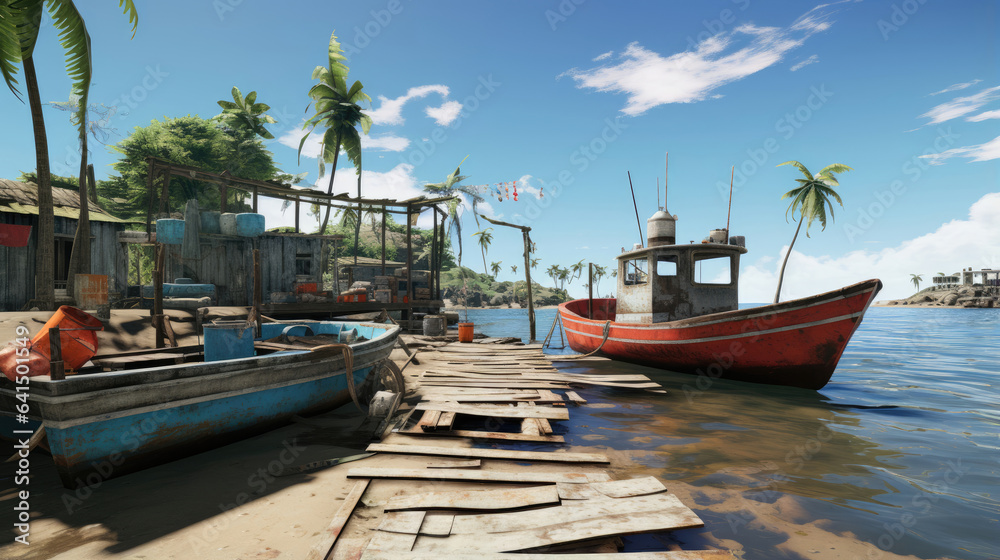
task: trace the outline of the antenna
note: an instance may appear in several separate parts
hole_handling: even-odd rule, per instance
[[[664,203],[663,207],[665,212],[670,213],[667,209],[667,204],[668,182],[668,160],[669,152],[665,152],[665,168],[664,191]]]
[[[663,206],[660,205],[659,190],[659,180],[657,176],[657,198],[658,196],[657,206],[659,210],[663,210]]]
[[[729,237],[730,227],[731,206],[733,189],[733,182],[735,166],[733,166],[731,173],[731,181],[729,197],[729,204],[727,212],[727,217],[726,234],[727,238]]]
[[[640,237],[640,247],[645,245],[640,221],[639,218],[636,202],[634,194],[634,190],[631,179],[630,172],[627,171],[629,180],[630,188],[632,195],[633,203],[635,210],[636,219]]]

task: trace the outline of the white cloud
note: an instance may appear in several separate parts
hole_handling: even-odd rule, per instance
[[[401,125],[406,121],[402,116],[402,110],[405,104],[410,100],[424,97],[431,94],[436,93],[447,99],[450,89],[445,85],[426,85],[410,88],[405,95],[392,99],[379,95],[378,99],[380,103],[378,108],[368,113],[374,124],[383,125]]]
[[[526,194],[532,196],[537,199],[543,198],[543,192],[542,188],[533,186],[531,182],[533,178],[531,175],[524,175],[519,179],[517,180],[517,184],[519,195],[523,195]]]
[[[932,96],[950,92],[962,90],[972,86],[981,82],[981,79],[976,79],[969,82],[960,83],[954,84],[946,88],[936,92],[929,94]]]
[[[410,142],[407,138],[393,135],[384,135],[376,137],[361,135],[362,144],[362,148],[368,150],[377,150],[399,152],[403,151],[409,146]]]
[[[603,53],[592,59],[592,61],[596,62],[610,58],[613,54],[613,51],[610,51]]]
[[[808,58],[797,63],[790,68],[790,71],[794,72],[799,70],[804,67],[819,61],[819,56],[814,54]]]
[[[936,154],[921,155],[920,158],[929,159],[930,165],[941,165],[946,160],[956,156],[968,158],[973,162],[979,162],[1000,159],[1000,135],[992,140],[982,144],[962,147],[950,149]]]
[[[782,301],[821,293],[874,277],[880,278],[886,286],[876,299],[883,300],[908,297],[915,291],[910,283],[910,274],[923,274],[925,286],[929,284],[929,278],[939,271],[954,272],[964,267],[985,268],[1000,268],[1000,192],[987,193],[970,207],[968,219],[947,222],[932,232],[881,251],[861,250],[851,252],[839,257],[806,255],[798,250],[809,245],[798,245],[789,258],[782,293]],[[772,302],[781,260],[766,255],[742,270],[739,299],[744,302]],[[787,250],[784,246],[780,256]]]
[[[972,112],[976,111],[988,103],[999,98],[1000,98],[1000,86],[988,88],[970,96],[956,98],[945,103],[939,104],[920,116],[931,119],[928,125],[937,124],[956,118],[960,117]]]
[[[1000,119],[1000,110],[991,110],[993,111],[988,111],[972,116],[966,118],[967,121],[974,122],[980,122],[985,120],[994,119]]]
[[[750,24],[741,25],[730,31],[724,31],[699,43],[694,51],[687,51],[664,57],[634,42],[628,45],[619,63],[585,70],[571,69],[564,73],[575,80],[578,88],[590,88],[598,91],[628,94],[628,100],[622,110],[625,114],[635,116],[661,104],[697,102],[713,96],[712,92],[719,87],[753,74],[777,63],[790,51],[803,44],[807,37],[830,28],[828,5],[820,5],[803,15],[787,28],[761,27]]]
[[[463,108],[462,104],[457,101],[447,101],[438,107],[428,107],[424,110],[427,115],[435,120],[436,124],[443,126],[448,126],[458,118]]]

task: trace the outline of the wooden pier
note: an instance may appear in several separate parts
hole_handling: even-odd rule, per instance
[[[558,447],[566,443],[552,423],[569,420],[574,408],[587,403],[573,388],[584,386],[603,386],[640,391],[664,392],[660,386],[642,375],[586,375],[565,373],[552,366],[555,360],[536,345],[494,344],[495,338],[468,344],[411,336],[422,348],[404,364],[408,404],[381,442],[371,444],[366,451],[383,454],[378,467],[356,463],[349,469],[347,477],[356,481],[309,555],[310,560],[335,559],[390,560],[491,559],[538,560],[542,559],[601,560],[608,558],[682,560],[732,558],[730,551],[715,550],[620,553],[620,536],[704,526],[702,521],[654,476],[615,481],[609,470],[622,460],[600,453],[569,451]],[[409,458],[405,467],[386,466],[386,455]],[[423,468],[413,468],[413,458],[424,458]],[[359,503],[364,503],[364,514],[352,515]]]

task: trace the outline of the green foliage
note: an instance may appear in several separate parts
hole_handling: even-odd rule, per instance
[[[51,187],[66,189],[79,192],[79,179],[75,177],[66,177],[53,174],[50,173]],[[38,184],[38,177],[36,171],[26,172],[22,171],[16,180],[22,182]]]
[[[777,166],[793,165],[804,175],[805,179],[796,179],[800,186],[785,193],[781,199],[793,198],[786,212],[786,221],[789,213],[793,215],[797,209],[800,214],[800,218],[806,220],[806,234],[809,238],[809,230],[812,222],[818,219],[824,231],[827,224],[827,208],[829,208],[830,218],[833,219],[833,207],[830,198],[834,199],[843,207],[842,201],[839,195],[831,186],[840,186],[835,174],[853,170],[844,164],[832,164],[823,168],[817,175],[813,176],[804,165],[796,161],[787,161]]]
[[[146,181],[148,166],[145,157],[152,156],[181,165],[196,167],[209,172],[221,173],[229,169],[232,175],[247,179],[271,180],[279,173],[271,154],[258,138],[243,138],[215,122],[194,115],[153,121],[145,127],[138,127],[126,138],[112,148],[123,156],[111,166],[119,174],[98,185],[98,191],[102,201],[111,212],[123,218],[144,219],[148,203]],[[201,209],[218,209],[221,201],[218,185],[196,181],[182,177],[172,177],[169,189],[169,209],[180,210],[188,199],[197,198]],[[247,194],[230,188],[231,196],[236,197],[234,211],[250,209],[243,201]],[[231,169],[234,150],[240,152],[241,166],[237,169]]]
[[[498,262],[491,262],[490,267],[493,273],[493,277],[495,280],[498,274],[501,269],[501,267],[502,261]]]
[[[453,235],[458,239],[458,263],[461,264],[462,258],[461,217],[458,213],[462,201],[460,194],[464,194],[469,197],[472,203],[473,216],[478,228],[479,224],[477,205],[485,200],[473,189],[458,184],[468,177],[460,174],[460,167],[467,157],[466,155],[453,172],[449,174],[443,182],[424,185],[424,191],[435,197],[455,196],[452,200],[448,201],[446,215],[451,218],[448,222],[448,233],[449,237]]]
[[[234,86],[231,91],[233,102],[221,100],[217,102],[223,109],[223,113],[215,117],[235,131],[240,131],[251,136],[259,136],[266,139],[274,139],[273,135],[265,128],[265,124],[278,123],[274,118],[265,113],[271,109],[268,105],[256,102],[257,92],[252,90],[245,98],[238,88]]]
[[[922,280],[922,275],[914,274],[909,275],[911,276],[910,280],[918,291],[919,291],[919,287],[920,283]]]

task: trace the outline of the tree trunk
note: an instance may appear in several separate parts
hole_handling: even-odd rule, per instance
[[[23,62],[29,105],[31,112],[36,154],[36,166],[39,210],[36,249],[35,278],[35,298],[44,310],[54,310],[55,303],[54,288],[55,279],[54,212],[47,141],[37,80],[32,57],[27,57]]]
[[[331,195],[333,189],[336,170],[339,157],[340,143],[338,138],[333,162],[332,163],[331,175],[328,187],[327,195]],[[319,233],[325,235],[331,209],[328,199],[325,214]],[[322,157],[325,155],[321,153],[318,157]]]
[[[362,209],[362,205],[359,200],[356,219],[355,230],[354,257],[354,265],[357,267],[358,252],[361,223]],[[361,199],[361,184],[362,178],[360,169],[358,169],[358,198]]]
[[[485,257],[485,247],[481,245],[481,250],[483,258],[484,268],[486,275],[489,275],[489,270],[486,264]]]
[[[91,274],[91,232],[89,216],[89,204],[87,168],[88,152],[86,133],[81,140],[81,160],[79,178],[79,197],[80,201],[79,218],[68,268],[66,286],[68,295],[73,297],[75,290],[75,274]]]
[[[779,274],[779,280],[773,304],[779,303],[780,294],[782,286],[785,268],[803,221],[800,217],[799,223],[796,229],[791,243],[783,261]]]

